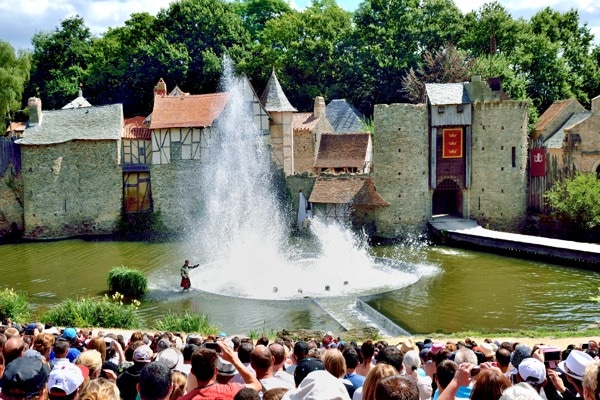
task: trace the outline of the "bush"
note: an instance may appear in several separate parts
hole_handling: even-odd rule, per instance
[[[556,213],[567,218],[575,224],[584,229],[594,229],[600,227],[600,181],[595,174],[589,173],[585,174],[581,173],[577,173],[574,177],[561,182],[555,183],[545,196],[549,204],[554,211]]]
[[[135,300],[129,305],[123,305],[123,296],[117,293],[111,297],[105,296],[100,301],[98,298],[66,299],[60,304],[43,313],[40,319],[45,323],[49,323],[55,326],[63,326],[96,327],[130,329],[139,327],[141,322],[136,312],[140,303]]]
[[[25,322],[29,319],[29,304],[27,296],[24,294],[18,293],[11,288],[6,288],[0,292],[0,321],[3,321],[9,318],[14,321]]]
[[[109,292],[114,293],[120,293],[129,298],[141,299],[147,293],[147,278],[143,275],[141,271],[129,268],[125,266],[118,267],[115,267],[109,271],[107,280],[108,282]]]
[[[170,312],[161,319],[157,321],[154,327],[156,330],[163,331],[175,331],[189,333],[199,333],[203,335],[216,334],[218,330],[217,326],[211,324],[209,317],[203,314],[192,314],[187,311],[185,313],[179,314],[172,313]]]

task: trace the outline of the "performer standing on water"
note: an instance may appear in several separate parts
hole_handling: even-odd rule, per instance
[[[199,264],[193,265],[194,266],[189,265],[189,260],[185,260],[185,262],[180,271],[181,277],[181,281],[180,285],[183,289],[183,291],[189,290],[191,286],[191,281],[189,277],[189,270],[194,268],[198,268]]]

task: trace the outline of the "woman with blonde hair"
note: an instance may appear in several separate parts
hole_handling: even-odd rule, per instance
[[[342,353],[337,349],[327,349],[320,359],[322,360],[326,370],[335,377],[342,381],[347,390],[350,397],[352,397],[355,389],[351,382],[347,379],[343,378],[346,373],[346,363]]]
[[[366,377],[362,387],[356,390],[352,396],[352,400],[375,400],[375,390],[378,382],[383,378],[388,376],[397,375],[398,371],[392,366],[388,364],[384,363],[378,363],[370,370]]]
[[[120,392],[116,384],[105,378],[99,378],[84,382],[80,390],[79,400],[120,400]]]
[[[183,373],[179,371],[172,371],[171,377],[173,386],[173,389],[170,396],[170,400],[175,400],[187,393],[186,389],[187,381],[187,376]]]
[[[89,378],[94,379],[99,378],[102,370],[102,358],[100,352],[97,350],[93,349],[84,351],[78,356],[74,363],[86,366],[89,370]]]

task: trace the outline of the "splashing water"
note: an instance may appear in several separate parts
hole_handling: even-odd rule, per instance
[[[263,299],[284,299],[354,295],[394,289],[414,283],[419,277],[410,266],[370,256],[366,240],[339,224],[326,223],[315,217],[311,222],[311,238],[291,246],[287,220],[277,199],[272,177],[270,148],[267,144],[269,136],[257,126],[253,113],[257,106],[247,101],[252,91],[245,78],[234,78],[230,63],[226,62],[223,86],[228,95],[228,105],[218,122],[211,149],[210,162],[203,166],[200,179],[201,214],[191,222],[195,232],[191,239],[195,250],[205,261],[201,267],[191,271],[192,280],[199,283],[196,287],[209,292],[233,296]]]

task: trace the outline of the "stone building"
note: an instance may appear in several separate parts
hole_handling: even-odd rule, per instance
[[[120,104],[96,107],[76,108],[52,111],[42,111],[41,99],[31,98],[29,102],[30,119],[21,139],[17,140],[21,150],[23,197],[23,237],[51,239],[87,235],[100,235],[114,233],[120,214],[122,199],[122,176],[120,164],[120,142],[123,126],[123,112]]]
[[[532,139],[540,140],[549,155],[553,156],[553,160],[567,175],[575,171],[600,173],[600,134],[600,95],[592,100],[591,110],[587,110],[575,99],[560,100],[552,104],[541,116],[532,134]]]
[[[377,209],[376,225],[377,234],[384,237],[401,237],[405,231],[424,230],[427,222],[435,214],[446,214],[475,219],[482,225],[501,230],[515,230],[525,216],[527,178],[527,102],[507,100],[502,91],[494,91],[476,76],[471,82],[455,84],[430,84],[426,86],[427,104],[406,104],[376,105],[374,117],[375,127],[375,141],[373,159],[373,177],[378,192],[391,206]]]

